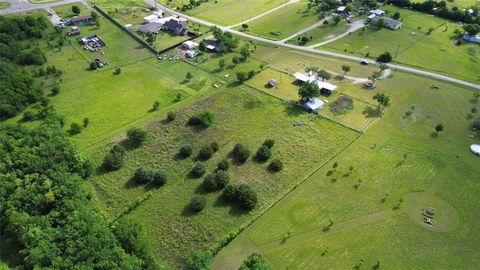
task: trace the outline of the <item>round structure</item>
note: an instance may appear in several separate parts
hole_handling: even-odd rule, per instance
[[[480,157],[480,144],[474,144],[470,146],[470,149],[475,155]]]

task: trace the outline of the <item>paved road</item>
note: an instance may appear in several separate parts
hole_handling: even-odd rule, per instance
[[[157,3],[158,6],[172,14],[185,18],[193,22],[208,26],[216,26],[225,31],[249,39],[256,41],[270,44],[315,54],[358,62],[363,61],[367,61],[378,66],[380,64],[373,62],[369,59],[346,55],[315,49],[311,47],[305,47],[284,43],[280,41],[276,41],[252,35],[225,27],[219,26],[207,21],[183,14],[161,4],[162,3]],[[388,64],[389,68],[409,73],[423,76],[431,78],[461,85],[477,89],[480,89],[480,85],[466,81],[435,73],[419,69],[395,64]],[[152,6],[155,6],[155,0],[146,0],[144,1]]]
[[[278,10],[290,4],[299,2],[301,0],[287,0],[289,1],[285,3],[267,11],[259,15],[253,17],[249,19],[231,26],[227,26],[227,28],[234,28],[240,26],[245,23],[249,23],[252,21],[262,17]]]
[[[39,9],[49,9],[56,6],[75,3],[76,2],[80,2],[84,4],[85,6],[89,6],[88,5],[86,0],[65,0],[54,2],[49,3],[33,4],[31,3],[27,0],[8,0],[11,4],[10,8],[0,10],[0,15],[5,15],[15,13],[19,13],[33,11]]]
[[[349,28],[346,32],[331,39],[309,46],[309,47],[313,48],[325,45],[326,44],[333,42],[346,36],[364,27],[365,27],[364,20],[358,20],[351,23]]]

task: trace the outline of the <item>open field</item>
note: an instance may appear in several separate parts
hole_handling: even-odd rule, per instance
[[[480,82],[480,57],[479,46],[473,44],[455,45],[456,41],[451,39],[454,30],[461,26],[433,16],[385,5],[384,9],[392,13],[399,11],[403,20],[403,25],[401,29],[397,30],[382,29],[378,30],[372,30],[367,27],[339,40],[320,47],[319,49],[342,53],[346,53],[364,57],[369,57],[374,59],[383,52],[388,51],[392,54],[394,62],[426,69],[477,83]],[[433,31],[428,34],[430,27]]]
[[[0,9],[5,9],[11,6],[12,5],[8,2],[6,2],[2,1],[1,3],[0,1]]]
[[[78,2],[79,3],[58,6],[52,8],[57,14],[60,17],[64,19],[68,19],[73,17],[76,16],[72,11],[72,6],[76,6],[80,8],[80,12],[78,15],[80,16],[90,14],[91,12],[88,8],[83,5],[82,3]]]
[[[452,1],[446,1],[447,6],[456,6],[462,8],[474,6],[480,6],[480,0],[456,0]],[[423,2],[426,0],[414,0],[411,2]]]
[[[343,147],[358,136],[357,133],[320,117],[303,113],[301,109],[297,109],[260,92],[244,87],[240,87],[221,92],[177,111],[177,119],[170,123],[161,118],[145,124],[151,137],[143,148],[129,152],[124,167],[118,171],[95,176],[91,181],[98,203],[103,211],[112,219],[137,198],[145,194],[146,190],[143,186],[136,186],[131,183],[130,177],[138,166],[147,166],[167,172],[169,179],[165,187],[153,191],[153,196],[129,215],[144,223],[151,238],[151,243],[159,260],[177,264],[180,256],[192,248],[208,248],[226,234],[250,220],[260,210],[274,201],[278,195],[286,191]],[[282,159],[286,168],[276,175],[267,171],[267,163],[260,164],[250,160],[240,166],[232,165],[230,172],[232,182],[250,183],[259,195],[260,206],[252,213],[246,213],[234,207],[229,207],[219,197],[219,192],[209,194],[201,189],[201,181],[189,178],[188,173],[195,160],[191,158],[183,160],[174,157],[183,144],[192,144],[195,156],[200,146],[216,140],[220,145],[220,151],[210,160],[206,162],[208,171],[212,171],[218,161],[226,157],[235,144],[240,142],[246,145],[253,151],[267,138],[275,139],[273,157]],[[185,125],[190,116],[204,110],[209,110],[215,114],[215,122],[213,126],[204,130],[198,130]],[[198,215],[187,214],[186,207],[190,199],[195,193],[207,197],[207,208]],[[110,145],[93,150],[90,154],[99,164]],[[298,128],[292,124],[296,121],[301,121],[305,124]],[[291,141],[292,136],[296,138],[295,143]]]
[[[227,26],[242,22],[250,18],[265,12],[279,5],[284,3],[284,0],[267,0],[263,1],[251,0],[220,0],[216,1],[211,1],[203,3],[199,6],[184,12],[189,15],[197,17],[220,25]],[[160,0],[160,2],[170,7],[180,7],[182,3],[187,4],[187,1],[177,0],[170,1],[168,0]]]
[[[318,17],[315,14],[314,9],[309,10],[307,7],[307,1],[300,1],[300,2],[291,4],[276,11],[249,23],[249,33],[255,35],[275,40],[279,40],[287,37],[313,24],[318,21]],[[237,28],[241,30],[241,27]]]
[[[349,26],[345,20],[341,20],[338,24],[334,24],[333,21],[326,25],[322,25],[318,27],[313,30],[306,32],[306,33],[287,41],[287,43],[292,44],[299,45],[299,38],[306,37],[310,40],[306,43],[302,45],[306,46],[322,42],[333,38],[345,32],[349,29]]]
[[[470,121],[466,116],[471,108],[479,105],[471,103],[472,91],[451,85],[435,82],[439,89],[431,89],[431,80],[395,72],[393,77],[378,82],[377,88],[391,96],[392,105],[386,109],[385,114],[355,142],[282,200],[241,234],[216,256],[213,269],[234,269],[244,257],[254,252],[259,252],[277,269],[317,269],[319,265],[328,269],[347,269],[361,265],[369,269],[378,263],[382,269],[403,268],[426,268],[473,269],[479,264],[478,255],[480,239],[476,232],[480,224],[474,210],[478,204],[480,191],[477,179],[480,169],[477,165],[478,159],[467,150],[470,144],[479,140],[468,138]],[[434,207],[436,212],[432,226],[424,224],[421,213],[428,207]],[[437,136],[432,135],[434,126],[440,122],[447,128]]]

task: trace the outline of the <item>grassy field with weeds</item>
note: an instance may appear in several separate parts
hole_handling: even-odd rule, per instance
[[[303,113],[303,110],[247,87],[241,87],[226,90],[176,111],[177,117],[172,123],[162,118],[144,124],[150,136],[143,148],[128,151],[124,167],[117,171],[108,173],[101,172],[91,179],[96,201],[102,210],[112,219],[135,200],[145,195],[149,189],[153,192],[153,196],[130,214],[145,225],[151,239],[151,243],[159,260],[177,265],[181,256],[190,249],[206,249],[217,242],[228,233],[248,222],[258,213],[277,199],[279,195],[287,191],[354,139],[358,137],[358,133],[318,116]],[[189,171],[198,160],[197,155],[200,146],[216,141],[221,148],[211,159],[205,162],[208,172],[213,171],[218,161],[226,158],[231,161],[230,178],[233,183],[249,183],[258,194],[259,206],[251,213],[245,212],[224,202],[220,197],[220,192],[207,193],[202,187],[200,179],[195,179],[189,176]],[[265,139],[274,139],[273,158],[279,158],[284,164],[284,170],[278,173],[270,173],[267,168],[268,162],[260,163],[251,158],[243,165],[236,165],[229,159],[229,154],[236,142],[244,144],[254,153]],[[135,185],[131,179],[135,170],[140,166],[160,169],[168,174],[168,183],[159,189]],[[214,124],[206,129],[199,129],[186,125],[188,117],[203,111],[212,111],[215,116]],[[199,214],[190,213],[187,206],[193,195],[204,196],[207,200],[207,207]],[[90,154],[100,166],[103,157],[114,143],[124,139],[120,135],[104,146],[92,150]],[[187,144],[193,147],[193,157],[184,159],[178,157],[179,147]],[[303,126],[294,126],[293,122],[303,122]],[[290,138],[296,138],[294,142]]]
[[[333,38],[345,32],[349,29],[349,25],[347,24],[345,20],[341,20],[337,25],[331,21],[326,25],[322,25],[314,29],[287,41],[287,43],[297,45],[308,46],[316,44]],[[307,37],[308,41],[301,45],[300,39],[303,37]]]
[[[473,44],[464,44],[460,46],[455,45],[456,41],[452,37],[455,29],[461,29],[461,26],[434,16],[389,6],[383,7],[391,14],[398,11],[401,15],[403,22],[402,28],[395,30],[385,29],[375,30],[369,27],[364,28],[346,37],[318,48],[319,49],[365,57],[374,59],[386,51],[391,53],[394,62],[421,68],[448,75],[476,83],[480,82],[480,46]]]

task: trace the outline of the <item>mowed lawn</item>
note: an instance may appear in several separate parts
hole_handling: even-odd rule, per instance
[[[302,45],[298,43],[302,37],[307,37],[308,39],[307,43],[303,44],[303,46],[310,46],[333,38],[345,32],[349,29],[349,26],[345,20],[340,21],[338,24],[333,23],[333,19],[326,25],[322,25],[314,29],[287,41],[288,44]]]
[[[433,71],[476,83],[480,82],[480,46],[472,44],[464,44],[460,46],[455,45],[456,41],[451,38],[455,29],[461,29],[461,26],[434,16],[389,6],[383,7],[391,14],[398,11],[403,19],[403,25],[401,29],[395,30],[384,29],[372,30],[367,27],[339,40],[318,48],[318,49],[331,51],[351,54],[364,57],[368,52],[368,57],[374,59],[379,55],[387,51],[391,53],[395,62]],[[432,32],[428,34],[429,28],[433,28]]]
[[[400,73],[394,73],[393,77],[378,82],[377,87],[391,97],[391,106],[387,108],[383,116],[357,140],[281,201],[235,239],[215,257],[214,269],[235,269],[245,257],[254,252],[260,253],[277,269],[350,269],[358,267],[369,269],[378,265],[382,269],[475,269],[479,264],[480,237],[478,231],[480,224],[476,210],[480,200],[480,194],[478,158],[470,153],[469,146],[479,140],[468,138],[471,120],[466,117],[472,107],[479,109],[480,104],[472,103],[473,90]],[[425,225],[421,213],[429,207],[436,208],[432,226]],[[434,126],[441,122],[446,128],[437,137],[434,133]],[[439,89],[430,88],[434,83]]]
[[[148,189],[153,193],[152,197],[129,214],[144,224],[148,232],[150,241],[159,262],[177,266],[181,256],[191,249],[208,249],[228,233],[246,224],[296,184],[301,181],[353,140],[360,134],[326,119],[309,114],[256,90],[246,87],[239,87],[232,89],[228,89],[177,111],[177,118],[172,122],[168,122],[162,117],[145,124],[149,137],[144,147],[128,152],[124,167],[118,171],[96,175],[90,179],[96,202],[104,213],[112,220],[135,200],[144,196]],[[254,153],[264,140],[269,138],[274,139],[273,158],[280,158],[284,164],[284,170],[274,174],[267,170],[268,163],[258,163],[250,159],[243,165],[230,165],[229,175],[232,183],[248,183],[256,190],[259,200],[259,206],[251,213],[244,212],[223,202],[220,198],[220,192],[206,193],[201,187],[202,179],[189,178],[188,174],[194,163],[199,149],[202,145],[216,141],[220,146],[220,150],[209,160],[205,162],[208,172],[212,172],[220,160],[228,157],[235,143],[244,143]],[[168,175],[167,185],[157,189],[133,185],[131,178],[135,170],[141,166],[164,170]],[[199,130],[185,125],[190,116],[206,110],[213,112],[215,116],[214,124],[207,129]],[[208,206],[199,214],[193,215],[185,209],[193,195],[200,195],[206,197]],[[90,155],[99,166],[104,156],[114,143],[124,138],[120,135],[97,149],[91,149]],[[181,159],[177,157],[178,149],[185,144],[193,145],[193,158]],[[304,122],[303,126],[293,126],[296,121]]]
[[[249,23],[249,33],[255,35],[275,40],[279,40],[287,37],[303,29],[312,25],[318,21],[318,18],[314,11],[314,8],[308,10],[308,1],[302,1],[288,5],[276,11],[255,20]],[[239,30],[242,27],[238,27]]]
[[[213,23],[225,26],[233,25],[249,19],[250,18],[265,12],[285,2],[284,0],[264,0],[260,1],[256,0],[217,0],[215,1],[210,1],[202,3],[197,7],[186,11],[187,14]],[[171,7],[181,7],[181,3],[188,4],[188,1],[176,0],[171,1],[169,0],[160,0],[161,3]]]

